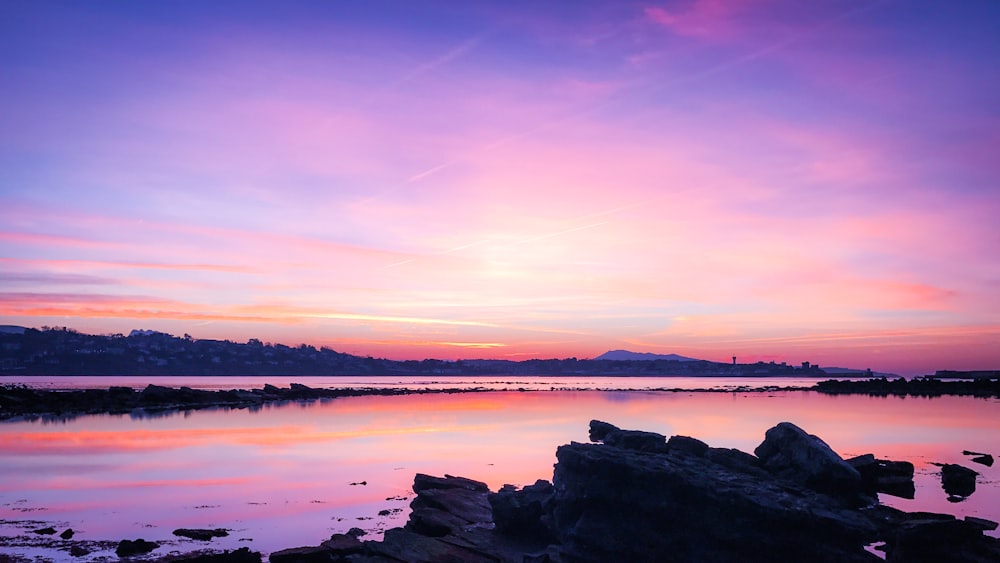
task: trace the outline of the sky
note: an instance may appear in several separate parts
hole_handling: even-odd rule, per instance
[[[940,369],[1000,369],[1000,3],[993,1],[818,0],[478,1],[101,2],[0,0],[0,324],[67,327],[100,334],[149,329],[204,338],[327,346],[342,352],[398,359],[594,357],[610,349],[679,354],[718,361],[800,361],[917,375]]]

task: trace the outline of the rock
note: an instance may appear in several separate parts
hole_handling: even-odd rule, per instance
[[[521,489],[508,484],[492,494],[484,483],[462,477],[415,475],[411,517],[404,527],[387,530],[382,541],[360,542],[361,529],[334,535],[318,546],[279,551],[270,556],[274,563],[321,561],[364,563],[414,562],[581,563],[612,561],[767,561],[876,562],[880,559],[863,547],[881,539],[889,561],[1000,561],[1000,541],[982,533],[996,528],[996,523],[972,517],[960,521],[949,515],[910,513],[878,504],[854,509],[839,497],[815,489],[817,482],[804,477],[818,475],[822,491],[832,478],[822,464],[838,461],[877,486],[879,478],[912,476],[912,465],[862,455],[845,463],[822,442],[790,424],[776,432],[793,436],[770,436],[760,448],[771,464],[739,450],[709,447],[687,436],[658,443],[656,433],[623,430],[594,420],[590,433],[604,444],[570,444],[559,447],[552,483],[542,480]],[[821,470],[800,462],[819,458]],[[783,456],[786,462],[775,465],[774,458]],[[788,468],[794,468],[791,478],[784,476]]]
[[[964,498],[969,496],[975,492],[976,485],[975,479],[978,474],[976,471],[957,464],[943,464],[941,468],[942,487],[949,496],[953,497]]]
[[[395,561],[405,561],[409,563],[461,562],[466,563],[495,563],[499,558],[480,552],[425,536],[406,528],[396,528],[385,531],[383,542],[365,544],[368,551],[374,555],[385,557]]]
[[[998,523],[990,520],[971,516],[965,516],[964,520],[968,523],[983,531],[992,531],[998,529]]]
[[[704,458],[686,455],[657,455],[596,445],[575,443],[559,447],[553,481],[554,491],[553,523],[565,560],[590,562],[607,561],[755,561],[798,560],[853,561],[866,560],[861,545],[876,532],[873,523],[856,511],[848,509],[834,499],[765,474],[765,478],[719,465]]]
[[[757,457],[737,449],[710,447],[706,453],[705,456],[709,461],[732,470],[750,474],[762,478],[767,478],[771,475],[761,468],[760,461]]]
[[[992,455],[986,454],[971,458],[972,462],[981,464],[990,467],[994,464],[994,459]]]
[[[233,551],[225,551],[221,553],[199,553],[177,556],[170,556],[159,561],[169,561],[173,563],[262,563],[262,555],[258,552],[252,552],[248,547],[243,547]]]
[[[70,555],[74,557],[82,557],[90,554],[91,552],[87,549],[79,545],[74,545],[70,547]]]
[[[363,548],[363,544],[357,537],[349,532],[345,534],[333,534],[330,539],[322,543],[320,546],[337,555],[343,555],[360,552]],[[359,529],[356,528],[351,531]]]
[[[765,432],[765,439],[754,451],[765,469],[784,479],[804,485],[816,491],[840,497],[855,503],[864,489],[860,473],[846,462],[818,437],[808,434],[800,428],[789,422],[782,422]]]
[[[357,538],[360,538],[368,534],[367,532],[361,528],[353,527],[347,533],[347,535]]]
[[[892,534],[887,542],[886,559],[888,563],[938,562],[942,563],[978,561],[1000,561],[1000,545],[996,542],[984,541],[981,530],[971,523],[953,519],[913,519],[903,522]]]
[[[52,527],[47,527],[39,529],[33,530],[32,529],[32,533],[43,535],[52,535],[56,533],[56,530]]]
[[[593,420],[590,423],[590,441],[603,441],[604,444],[615,447],[640,451],[659,452],[666,452],[666,436],[657,433],[634,430],[623,430],[609,423]]]
[[[68,528],[60,534],[60,538],[68,540],[72,538],[75,534],[75,532],[70,528]]]
[[[687,453],[691,455],[699,456],[703,456],[708,452],[709,448],[708,444],[695,438],[684,436],[676,435],[669,438],[666,445],[668,451],[672,453],[679,452]]]
[[[410,505],[411,513],[405,528],[430,537],[439,537],[454,533],[475,524],[492,526],[492,512],[487,497],[489,490],[485,483],[448,475],[443,478],[417,474],[414,480],[413,490],[417,495]]]
[[[609,423],[597,420],[591,420],[589,424],[589,437],[592,442],[598,442],[603,441],[608,434],[614,431],[619,431],[619,428]]]
[[[281,550],[270,554],[269,559],[270,563],[326,563],[332,560],[331,553],[329,549],[323,546],[314,546],[312,547],[300,547]]]
[[[498,532],[510,535],[519,535],[547,539],[551,537],[552,532],[550,528],[547,515],[551,512],[554,490],[550,482],[538,479],[535,484],[527,486],[520,490],[512,485],[506,485],[497,492],[489,494],[488,500],[492,510],[493,521]]]
[[[902,498],[913,499],[915,495],[915,486],[913,481],[914,467],[912,463],[905,461],[877,460],[876,481],[876,491],[888,494]]]
[[[874,454],[864,454],[845,461],[859,472],[865,491],[871,494],[879,492],[910,499],[914,498],[915,488],[913,481],[914,468],[912,463],[904,461],[880,460],[875,458]]]
[[[140,538],[136,540],[121,540],[116,548],[115,553],[120,557],[125,557],[148,553],[159,547],[159,544],[155,542],[149,542]]]
[[[229,535],[227,530],[219,528],[220,529],[177,529],[173,531],[173,535],[184,537],[201,541],[208,541],[216,537],[225,537]]]

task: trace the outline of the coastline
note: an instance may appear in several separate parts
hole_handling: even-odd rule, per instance
[[[23,383],[0,385],[0,421],[27,420],[46,417],[65,418],[95,414],[127,414],[140,415],[215,408],[244,409],[282,402],[327,400],[345,397],[470,393],[505,391],[540,393],[551,391],[647,392],[652,393],[767,393],[787,391],[810,391],[831,395],[847,395],[936,397],[950,395],[983,397],[1000,397],[1000,379],[959,380],[874,378],[866,380],[822,380],[811,386],[791,385],[750,385],[721,388],[715,387],[692,388],[666,387],[645,389],[576,387],[552,385],[549,389],[531,389],[512,381],[508,387],[421,387],[418,381],[411,387],[368,387],[322,388],[292,382],[287,388],[267,384],[261,389],[239,389],[209,390],[149,384],[141,390],[124,386],[67,390],[33,388]]]

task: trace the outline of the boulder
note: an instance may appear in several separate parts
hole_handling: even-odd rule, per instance
[[[942,487],[949,496],[958,499],[966,498],[975,492],[977,472],[973,470],[957,464],[943,464],[941,468]]]
[[[554,475],[553,526],[565,560],[590,562],[605,561],[738,561],[811,560],[869,561],[861,546],[876,533],[873,524],[864,516],[829,497],[765,474],[765,478],[716,464],[707,459],[688,455],[658,455],[598,445],[573,443],[558,448]]]
[[[159,543],[146,541],[142,538],[134,540],[121,540],[116,548],[115,553],[120,557],[126,557],[148,553],[159,547]]]
[[[863,504],[860,498],[864,488],[860,473],[837,454],[821,439],[806,432],[792,423],[783,422],[766,431],[764,440],[754,451],[765,469],[786,480],[801,484],[819,492],[843,498],[848,501]]]

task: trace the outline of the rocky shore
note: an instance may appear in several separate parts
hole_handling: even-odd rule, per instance
[[[427,393],[461,393],[477,391],[462,388],[446,389],[354,388],[336,389],[315,388],[293,382],[287,389],[267,384],[261,389],[203,390],[186,387],[174,388],[151,384],[139,391],[129,387],[113,386],[108,389],[90,389],[61,391],[33,389],[24,385],[0,386],[0,420],[19,418],[70,417],[88,414],[131,414],[140,416],[166,412],[212,408],[252,408],[271,403],[294,401],[309,401],[357,396],[378,395],[382,396]]]
[[[340,388],[336,389],[318,388],[292,383],[289,388],[281,388],[268,384],[261,389],[201,390],[188,387],[174,388],[151,384],[140,391],[129,387],[111,387],[107,389],[63,390],[41,390],[22,385],[0,385],[0,420],[47,417],[66,418],[87,414],[111,413],[154,416],[158,413],[211,408],[255,408],[265,404],[292,401],[307,401],[369,395],[398,395],[436,393],[462,393],[496,391],[488,388]],[[825,394],[852,394],[938,397],[944,395],[969,395],[981,397],[1000,397],[1000,379],[985,379],[962,381],[932,379],[894,380],[876,378],[867,380],[828,380],[819,382],[811,387],[749,386],[732,389],[708,388],[699,389],[661,388],[653,391],[672,392],[761,392],[813,390]],[[557,390],[581,390],[567,388]]]
[[[541,480],[522,489],[507,485],[493,493],[483,483],[461,477],[416,475],[410,519],[404,527],[386,531],[383,541],[362,541],[360,530],[335,535],[318,545],[288,549],[271,554],[271,563],[316,562],[460,561],[471,562],[737,561],[904,562],[1000,562],[1000,540],[983,534],[998,524],[983,519],[927,513],[907,513],[878,504],[876,491],[898,489],[901,481],[912,481],[913,466],[906,462],[879,460],[869,454],[845,461],[820,439],[785,421],[770,429],[752,454],[733,449],[715,448],[695,438],[621,429],[605,422],[591,421],[589,444],[571,443],[559,447],[552,481]]]
[[[624,429],[594,419],[589,428],[590,443],[571,443],[557,447],[553,477],[522,488],[506,485],[493,493],[484,483],[463,477],[415,475],[410,517],[404,527],[387,530],[380,541],[365,541],[361,528],[334,535],[316,545],[289,548],[269,554],[271,563],[314,562],[424,562],[581,563],[613,561],[694,561],[945,562],[1000,562],[1000,540],[983,533],[997,528],[997,523],[983,519],[928,513],[907,513],[879,504],[876,492],[912,496],[913,465],[905,461],[879,460],[872,453],[844,460],[819,438],[786,421],[771,427],[753,453],[711,446],[695,438]],[[152,557],[158,543],[126,538],[114,550],[124,560],[200,563],[255,563],[263,560],[262,554],[247,549]],[[960,465],[942,466],[943,487],[952,495],[972,495],[978,473]],[[174,535],[206,541],[227,534],[226,530],[177,529]],[[72,555],[86,555],[85,547],[72,545],[72,530],[60,534]],[[986,454],[967,452],[978,464],[987,465]],[[58,530],[47,528],[35,533],[53,535]]]
[[[874,396],[904,396],[937,397],[947,395],[958,395],[984,397],[1000,397],[1000,379],[983,378],[968,380],[946,380],[929,377],[906,380],[902,378],[893,379],[881,378],[874,378],[866,380],[826,380],[818,382],[812,389],[825,394],[862,394]]]

